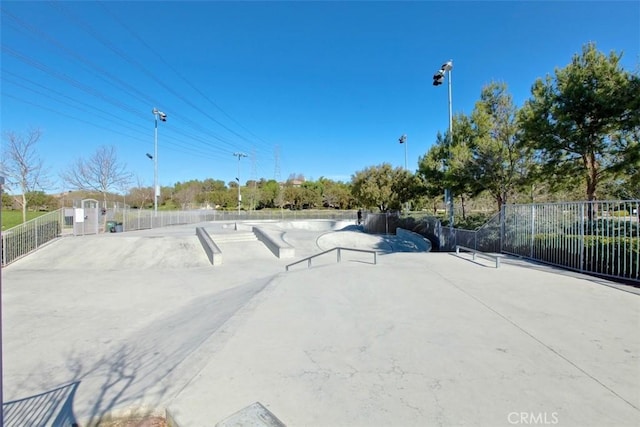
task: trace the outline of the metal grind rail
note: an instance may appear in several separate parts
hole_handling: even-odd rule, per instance
[[[341,262],[342,251],[349,251],[367,253],[372,253],[374,258],[373,264],[377,264],[377,252],[374,250],[357,249],[353,248],[340,247],[336,247],[322,252],[302,259],[286,266],[286,271],[289,271],[289,268],[293,266],[307,261],[308,265],[307,265],[309,269],[312,264],[312,259],[324,255],[333,251],[337,251],[337,263]]]

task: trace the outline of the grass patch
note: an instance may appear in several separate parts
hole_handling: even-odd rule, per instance
[[[2,230],[6,230],[10,228],[14,227],[22,223],[22,211],[12,210],[2,210]],[[49,213],[47,212],[43,212],[27,211],[27,220],[31,220],[40,216]]]

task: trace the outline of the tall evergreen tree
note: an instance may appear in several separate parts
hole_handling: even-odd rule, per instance
[[[605,178],[618,175],[629,169],[630,165],[637,164],[640,154],[637,138],[628,136],[636,134],[640,121],[640,87],[639,76],[625,71],[620,64],[621,54],[612,52],[607,56],[597,50],[595,44],[589,43],[583,47],[581,55],[576,54],[566,67],[556,69],[554,78],[548,75],[545,79],[538,79],[532,87],[532,96],[521,110],[519,117],[523,132],[523,140],[527,146],[537,151],[544,163],[544,173],[549,176],[575,176],[581,174],[586,178],[586,200],[596,200],[598,184]]]
[[[482,88],[480,100],[476,103],[472,116],[472,120],[474,131],[471,144],[472,158],[472,181],[476,187],[476,194],[485,189],[494,198],[498,211],[517,190],[523,184],[527,165],[528,156],[523,147],[518,144],[517,108],[507,90],[507,84],[500,82],[493,82]]]

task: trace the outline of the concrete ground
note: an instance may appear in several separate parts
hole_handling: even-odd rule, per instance
[[[497,270],[490,261],[472,261],[469,254],[394,251],[407,246],[388,237],[366,236],[350,227],[338,232],[330,222],[303,222],[293,224],[269,223],[297,250],[295,259],[278,259],[260,242],[225,239],[238,233],[233,224],[209,223],[134,232],[62,238],[2,270],[4,387],[5,411],[42,413],[47,405],[64,412],[64,401],[72,401],[73,415],[81,421],[140,406],[166,409],[180,427],[211,427],[258,401],[287,426],[498,426],[523,425],[594,426],[640,426],[640,295],[614,287],[610,282],[507,258]],[[327,245],[377,250],[377,265],[371,253],[345,252],[339,264],[334,252],[315,259],[310,270],[304,262],[285,273],[285,265],[326,249]],[[223,266],[211,266],[195,235],[195,226],[205,226],[223,252]],[[42,393],[62,387],[74,393]]]

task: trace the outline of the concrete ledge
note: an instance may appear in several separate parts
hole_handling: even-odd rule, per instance
[[[253,231],[257,238],[267,246],[275,256],[281,259],[295,258],[295,248],[286,242],[282,237],[284,233],[274,230],[269,230],[257,227],[253,227]]]
[[[412,231],[404,229],[398,227],[396,230],[396,234],[399,238],[410,242],[416,245],[416,249],[420,251],[426,252],[430,252],[432,249],[432,244],[428,239],[421,235]]]
[[[207,232],[203,227],[196,227],[196,234],[198,237],[209,260],[213,266],[220,265],[222,264],[222,252],[215,243]]]
[[[235,413],[228,418],[216,424],[216,427],[235,427],[240,426],[263,427],[286,427],[285,424],[259,402],[256,402]]]

